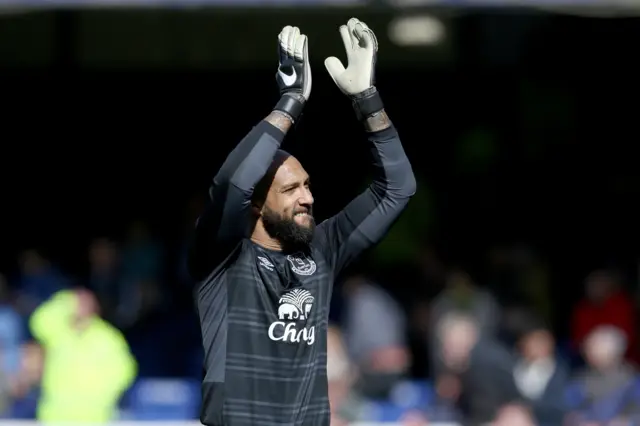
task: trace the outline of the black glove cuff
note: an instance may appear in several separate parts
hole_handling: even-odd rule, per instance
[[[288,95],[283,95],[278,102],[274,108],[274,110],[282,112],[290,116],[294,123],[299,119],[302,113],[304,106],[304,102],[292,96]]]
[[[373,85],[372,87],[356,95],[352,96],[352,102],[357,118],[361,121],[377,113],[382,110],[384,106],[379,93]]]

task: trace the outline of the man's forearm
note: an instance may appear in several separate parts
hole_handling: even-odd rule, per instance
[[[291,128],[293,124],[293,120],[289,115],[285,113],[280,111],[275,110],[263,120],[280,130],[285,135]]]
[[[215,182],[219,184],[223,184],[244,174],[238,172],[242,169],[256,169],[247,164],[247,160],[251,157],[255,157],[255,161],[263,162],[263,167],[258,167],[259,171],[270,165],[273,156],[288,132],[292,127],[294,121],[290,115],[283,111],[277,109],[285,97],[283,96],[275,109],[248,133],[229,155],[217,174]],[[263,177],[250,172],[252,184],[254,184]],[[245,180],[242,185],[238,185],[238,182],[231,182],[237,186],[247,189],[253,186]],[[273,127],[265,126],[265,122]],[[256,152],[260,153],[257,155],[251,155]],[[266,135],[270,136],[267,138],[263,137]]]
[[[246,233],[252,195],[256,186],[266,173],[287,132],[292,126],[292,120],[283,112],[274,110],[254,127],[231,152],[214,178],[210,191],[210,202],[197,222],[195,237],[190,248],[189,263],[192,274],[199,276],[209,273],[213,261],[221,257],[213,254],[218,252],[223,253]]]
[[[291,120],[286,113],[274,109],[268,116],[257,124],[242,140],[228,156],[213,181],[210,193],[212,203],[201,219],[201,225],[207,225],[207,232],[220,238],[227,234],[238,235],[238,230],[228,222],[235,223],[241,227],[238,220],[240,212],[248,206],[255,186],[264,176],[292,124]]]
[[[367,132],[375,132],[383,130],[391,127],[391,122],[385,110],[384,109],[380,111],[369,117],[364,120],[364,127]]]
[[[371,131],[368,136],[371,147],[375,174],[374,172],[372,188],[383,191],[384,197],[404,199],[413,195],[416,189],[416,184],[414,175],[409,161],[405,153],[396,130],[393,128],[386,115],[383,110],[382,114],[386,117],[388,125],[379,130]],[[382,126],[384,122],[382,119],[379,123],[373,123]]]
[[[363,252],[379,242],[399,216],[416,190],[416,182],[410,163],[404,152],[398,134],[390,123],[388,128],[377,131],[369,131],[368,136],[373,162],[373,180],[367,189],[347,205],[341,212],[319,225],[320,231],[324,232],[334,253],[334,266],[337,273]]]
[[[283,95],[271,114],[270,114],[263,120],[269,123],[285,134],[291,129],[295,121],[299,118],[306,101],[300,94],[294,92]]]

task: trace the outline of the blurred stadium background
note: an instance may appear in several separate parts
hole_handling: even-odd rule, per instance
[[[283,24],[296,24],[309,35],[315,87],[303,121],[286,144],[312,174],[319,220],[340,209],[367,182],[366,151],[351,110],[324,70],[324,57],[343,53],[337,27],[354,15],[376,30],[380,43],[378,86],[419,177],[419,193],[386,240],[336,285],[330,338],[329,373],[335,426],[359,423],[541,425],[640,425],[640,383],[634,366],[640,358],[638,345],[640,174],[637,167],[639,74],[637,42],[640,38],[640,1],[574,0],[281,0],[0,0],[0,82],[3,121],[2,209],[0,259],[0,426],[53,418],[99,423],[109,417],[123,425],[167,421],[174,425],[197,424],[202,355],[184,256],[191,226],[206,200],[208,183],[233,145],[275,105],[275,38]],[[57,337],[56,319],[89,320],[98,313],[124,335],[126,346],[113,333],[113,346]],[[72,297],[81,303],[52,305],[56,295]],[[513,405],[508,380],[516,383],[519,403]],[[123,359],[130,350],[136,363]]]

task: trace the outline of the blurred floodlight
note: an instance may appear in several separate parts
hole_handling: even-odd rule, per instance
[[[389,3],[395,6],[399,7],[422,6],[432,4],[444,3],[440,0],[388,0]]]
[[[394,19],[389,25],[388,31],[390,40],[394,43],[400,46],[424,46],[435,45],[439,43],[444,39],[446,31],[445,26],[440,20],[432,16],[427,15],[404,17]]]
[[[480,2],[480,3],[485,1],[489,3],[497,1],[509,1],[507,0],[386,0],[391,5],[401,9],[403,8],[407,8],[425,6],[449,6],[458,7],[461,5],[465,6],[469,6]],[[513,0],[516,1],[522,1],[520,0]]]

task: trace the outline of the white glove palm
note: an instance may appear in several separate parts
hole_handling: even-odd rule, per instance
[[[341,26],[339,30],[345,46],[348,63],[348,67],[346,69],[340,60],[336,57],[330,57],[325,60],[325,67],[340,90],[344,93],[351,96],[359,94],[372,87],[375,82],[375,65],[378,47],[377,40],[372,30],[367,27],[367,25],[355,18],[351,18],[346,25]]]

